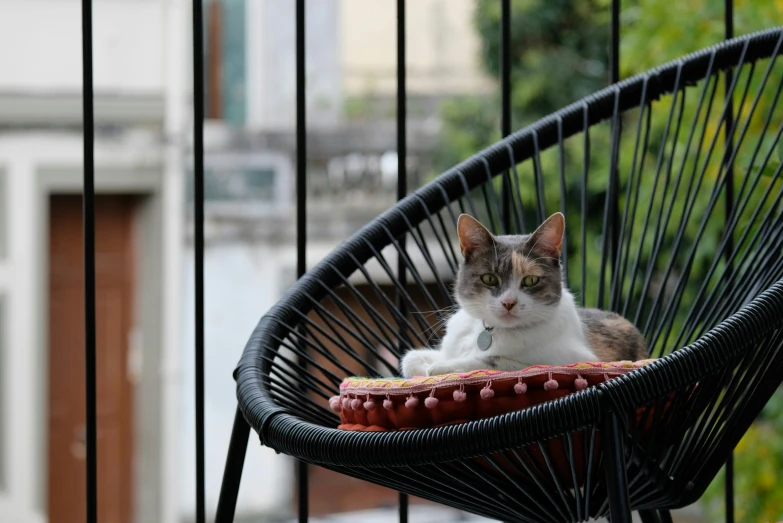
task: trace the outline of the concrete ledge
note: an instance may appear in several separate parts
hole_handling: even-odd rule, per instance
[[[76,92],[71,93],[53,92],[49,94],[0,93],[0,127],[17,127],[34,126],[57,127],[82,126],[82,98],[80,93]],[[95,125],[121,125],[134,124],[162,126],[164,114],[164,103],[162,95],[150,95],[119,93],[114,94],[96,93],[94,103]]]

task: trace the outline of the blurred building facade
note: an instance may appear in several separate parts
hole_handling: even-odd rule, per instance
[[[171,522],[192,519],[195,500],[193,370],[192,121],[190,3],[184,0],[108,0],[94,3],[94,33],[97,213],[99,453],[101,514],[123,522]],[[77,520],[83,509],[83,308],[80,198],[82,173],[80,1],[76,0],[6,0],[0,3],[0,47],[0,88],[0,521],[20,523]],[[289,0],[206,0],[206,219],[205,283],[207,496],[209,513],[215,509],[236,400],[231,373],[253,325],[295,280],[295,69],[294,3]],[[308,265],[314,264],[346,236],[393,203],[396,178],[394,1],[308,0]],[[491,82],[479,71],[478,41],[471,27],[472,0],[422,0],[407,3],[409,185],[416,186],[432,173],[431,153],[439,135],[438,104],[447,96],[490,92]],[[293,463],[251,440],[237,511],[256,519],[290,515],[294,496]],[[395,493],[376,491],[356,504],[324,501],[313,508],[323,513],[384,505]],[[314,474],[313,491],[334,477]]]

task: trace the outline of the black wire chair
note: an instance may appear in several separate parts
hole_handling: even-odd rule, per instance
[[[220,503],[224,510],[235,501],[249,423],[263,444],[306,462],[481,515],[506,521],[579,521],[609,515],[613,521],[630,521],[631,510],[639,510],[645,521],[668,521],[668,510],[697,501],[781,382],[783,367],[783,241],[781,136],[783,113],[778,107],[783,81],[780,59],[783,29],[773,29],[725,42],[609,87],[511,135],[425,185],[359,231],[303,277],[257,325],[236,371],[239,406]],[[336,430],[339,420],[327,403],[346,375],[389,376],[396,374],[398,359],[408,348],[437,345],[445,307],[453,303],[450,285],[460,261],[455,226],[459,212],[471,213],[497,233],[529,232],[555,209],[564,212],[567,221],[563,270],[580,303],[615,310],[636,323],[647,339],[654,363],[612,380],[544,404],[492,418],[436,428],[391,432],[356,432]],[[558,458],[568,463],[568,474],[556,470]]]

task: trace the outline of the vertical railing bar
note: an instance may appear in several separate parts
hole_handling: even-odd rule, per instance
[[[622,118],[616,118],[612,123],[618,127],[613,134],[617,137],[617,143],[613,145],[617,150],[618,157],[614,169],[610,174],[610,203],[611,207],[609,217],[611,221],[609,225],[611,247],[610,251],[611,257],[611,267],[613,275],[619,268],[616,263],[619,246],[619,171],[617,167],[619,160],[619,152],[622,130]],[[610,37],[611,41],[610,62],[610,84],[614,84],[620,81],[619,62],[620,28],[620,0],[612,0],[611,9]]]
[[[307,160],[306,139],[306,110],[305,69],[305,9],[304,0],[297,0],[296,9],[296,141],[297,160],[296,189],[297,209],[296,213],[297,243],[297,278],[302,277],[306,271],[306,164]]]
[[[407,194],[407,124],[406,113],[407,109],[406,98],[406,53],[405,0],[397,0],[397,18],[396,22],[397,56],[397,168],[397,201],[403,199]],[[409,498],[407,494],[400,492],[398,500],[399,523],[408,523],[409,505]],[[400,284],[403,289],[407,286],[406,279],[406,272],[403,254],[398,251],[397,264],[397,273]],[[396,292],[396,302],[399,313],[405,318],[407,312],[404,300],[400,292]],[[405,249],[406,238],[403,234],[398,241],[400,248]],[[399,340],[406,340],[407,336],[401,331]],[[404,330],[404,323],[399,327]]]
[[[618,82],[620,78],[619,69],[619,56],[620,22],[620,0],[612,0],[611,7],[611,20],[610,37],[611,41],[610,62],[610,85]]]
[[[86,452],[86,499],[87,523],[97,523],[97,422],[96,399],[96,310],[95,259],[95,215],[94,160],[94,122],[92,24],[92,0],[82,0],[82,6],[83,128],[83,235],[85,314],[85,378]]]
[[[726,117],[725,122],[725,151],[723,160],[727,170],[726,175],[726,181],[725,218],[727,227],[731,220],[734,208],[734,191],[733,168],[731,160],[732,156],[728,153],[733,147],[733,138],[732,134],[733,124],[733,108],[731,88],[733,81],[733,69],[728,69],[725,74]],[[725,523],[734,523],[734,462],[732,453],[727,457],[725,475]],[[724,0],[724,39],[728,40],[734,37],[733,10],[733,0]],[[733,242],[731,237],[727,238],[725,255],[730,264],[733,250]],[[726,274],[730,274],[732,269],[731,264],[726,268]],[[727,229],[726,234],[732,235],[732,231]]]
[[[305,0],[297,0],[296,8],[296,132],[297,169],[296,174],[296,230],[297,258],[297,278],[301,278],[306,272],[306,189],[307,154],[306,144],[306,100],[305,39]],[[308,463],[298,460],[297,465],[298,519],[299,523],[307,523],[309,516],[309,476]]]
[[[193,86],[194,136],[194,230],[195,286],[195,364],[196,472],[196,523],[206,523],[205,491],[205,474],[204,407],[204,274],[203,259],[204,237],[204,157],[203,134],[204,112],[203,29],[203,12],[202,0],[193,0],[192,28],[193,34]]]
[[[510,0],[502,0],[501,9],[501,44],[500,48],[501,70],[501,89],[502,119],[501,126],[502,136],[507,138],[511,133],[511,88],[510,45]],[[510,170],[506,170],[503,175],[502,204],[502,229],[505,234],[509,234],[511,221],[510,200],[512,192],[512,187],[510,177]],[[521,234],[524,231],[516,231]]]

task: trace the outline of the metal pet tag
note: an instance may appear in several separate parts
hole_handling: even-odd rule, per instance
[[[477,342],[478,348],[482,351],[486,351],[491,345],[493,340],[492,335],[492,330],[489,328],[485,328],[485,330],[480,333],[478,337]]]

